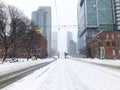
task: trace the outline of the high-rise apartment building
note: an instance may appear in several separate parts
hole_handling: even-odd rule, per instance
[[[58,35],[56,31],[53,31],[52,34],[52,39],[51,43],[52,55],[56,55],[58,50]]]
[[[71,32],[68,31],[67,34],[67,52],[69,52],[70,46],[69,42],[72,40],[73,40],[73,36]]]
[[[32,20],[36,26],[36,28],[38,28],[42,30],[43,34],[43,35],[47,40],[47,42],[48,46],[47,44],[48,48],[48,55],[51,56],[50,51],[51,53],[51,7],[47,6],[43,6],[39,7],[37,11],[32,12]]]
[[[68,54],[71,56],[75,57],[77,55],[76,52],[76,42],[72,40],[70,40],[69,43]]]
[[[114,7],[115,11],[114,9],[115,17],[115,26],[116,28],[114,29],[120,30],[120,0],[114,0]]]
[[[89,39],[91,36],[103,31],[110,30],[114,30],[115,26],[114,28],[115,24],[115,19],[114,12],[115,14],[114,10],[115,12],[114,7],[114,0],[79,0],[78,3],[77,12],[78,16],[77,14],[78,18],[78,47],[77,49],[79,50],[85,47],[86,45],[86,39]]]

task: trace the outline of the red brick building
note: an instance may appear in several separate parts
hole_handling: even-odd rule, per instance
[[[120,59],[120,31],[104,31],[100,33],[95,36],[94,36],[88,40],[86,41],[87,45],[87,56],[90,57],[95,58],[99,58],[114,59]]]
[[[37,43],[33,45],[35,50],[34,49],[34,55],[38,55],[36,56],[40,55],[39,56],[42,54],[47,54],[47,41],[40,33],[36,33],[35,36],[37,37],[38,35],[38,41],[39,39],[38,43]],[[26,48],[26,45],[25,47],[23,43],[23,47],[22,45],[15,53],[15,57],[18,58],[24,58],[28,57],[28,52]],[[13,49],[12,45],[13,47],[12,43],[7,52],[7,58],[12,58],[13,57],[12,52],[12,47]],[[4,54],[3,50],[4,51],[1,45],[0,47],[0,58],[4,57],[3,56],[3,52]],[[32,55],[33,53],[30,52],[30,55]],[[29,44],[28,46],[30,46]],[[32,45],[31,44],[31,46],[32,46]]]
[[[36,37],[38,35],[39,41],[37,43],[33,45],[34,49],[33,52],[29,53],[32,55],[30,56],[35,55],[40,57],[42,54],[47,54],[47,41],[43,36],[39,36],[40,34],[36,34]],[[27,53],[26,47],[22,46],[24,47],[20,47],[22,48],[20,49],[16,52],[16,57],[21,57],[22,58],[23,57],[24,58],[28,56],[28,51]]]

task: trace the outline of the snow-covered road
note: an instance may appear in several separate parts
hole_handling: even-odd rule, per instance
[[[120,90],[120,71],[116,69],[107,68],[99,66],[92,64],[79,61],[67,59],[59,59],[51,64],[42,68],[42,69],[36,71],[32,74],[22,79],[17,82],[14,83],[3,89],[1,90]]]

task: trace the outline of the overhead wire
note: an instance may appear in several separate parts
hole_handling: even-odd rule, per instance
[[[59,31],[61,29],[59,28],[63,28],[74,27],[81,27],[83,25],[59,25],[59,20],[58,13],[58,9],[56,0],[52,0],[54,1],[56,14],[57,25],[47,26],[48,27],[57,27]]]

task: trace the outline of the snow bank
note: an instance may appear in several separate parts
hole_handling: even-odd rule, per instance
[[[0,75],[2,75],[16,71],[26,68],[36,65],[42,63],[46,62],[53,61],[52,57],[51,59],[38,59],[34,61],[30,60],[28,61],[25,59],[19,59],[19,62],[12,63],[8,63],[0,64]],[[21,62],[20,63],[20,61],[21,61]]]
[[[24,79],[19,80],[16,82],[12,84],[5,88],[2,89],[5,90],[37,90],[37,87],[38,88],[42,85],[44,84],[41,84],[45,81],[43,80],[47,80],[46,79],[49,75],[50,73],[56,65],[59,65],[55,63],[58,63],[58,61],[56,61],[42,68],[40,68],[40,69],[35,71],[35,72],[28,76],[23,78]],[[38,90],[42,90],[43,89],[38,89]]]
[[[112,67],[116,66],[114,67],[120,67],[120,60],[116,59],[117,60],[109,59],[99,59],[95,58],[97,59],[84,58],[70,58],[73,59],[83,61],[92,63],[104,65],[109,66],[114,66]]]

